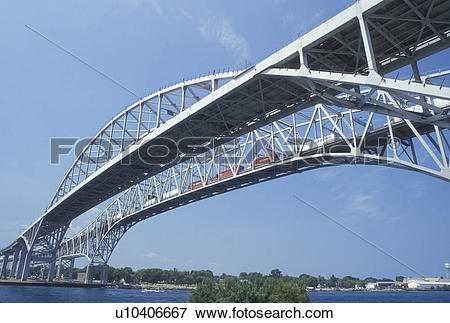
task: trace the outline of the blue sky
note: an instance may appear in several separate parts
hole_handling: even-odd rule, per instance
[[[33,27],[141,95],[185,78],[225,68],[240,66],[247,61],[257,62],[354,2],[352,1],[290,1],[286,0],[246,1],[197,1],[115,0],[111,1],[33,1],[1,2],[0,7],[1,70],[0,133],[3,139],[3,153],[0,162],[0,218],[0,246],[8,245],[30,223],[42,213],[73,160],[73,156],[64,157],[59,166],[50,165],[50,137],[91,137],[115,115],[136,99],[131,95],[53,46],[27,29],[25,25]],[[374,166],[345,166],[295,175],[215,197],[171,211],[138,224],[122,239],[110,261],[113,266],[176,268],[183,270],[208,268],[219,274],[223,272],[237,274],[242,271],[259,271],[267,274],[274,267],[288,274],[341,275],[392,277],[398,274],[413,275],[408,270],[292,198],[294,192],[427,275],[444,275],[443,264],[450,261],[449,244],[448,183],[421,174]],[[448,50],[419,64],[424,72],[448,65]],[[95,208],[74,222],[69,234],[74,234],[99,212]]]

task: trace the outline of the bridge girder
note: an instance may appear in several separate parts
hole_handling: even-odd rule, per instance
[[[362,110],[317,104],[315,107],[301,111],[218,146],[210,145],[208,151],[180,163],[161,173],[135,185],[122,194],[112,203],[88,226],[76,236],[63,242],[59,248],[57,257],[61,258],[83,256],[88,258],[91,264],[106,264],[119,241],[132,226],[150,217],[199,200],[265,181],[318,168],[348,164],[379,165],[415,171],[450,181],[449,155],[450,151],[448,129],[428,124]],[[388,92],[367,90],[361,94],[365,96],[370,93],[374,100],[388,104],[399,104]],[[418,105],[411,107],[406,106],[406,112],[424,108]],[[434,162],[427,162],[427,158]]]

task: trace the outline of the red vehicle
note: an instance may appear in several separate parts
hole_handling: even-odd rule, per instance
[[[262,156],[264,157],[259,157],[254,160],[254,166],[255,168],[258,167],[268,164],[271,161],[269,156]],[[273,156],[273,161],[278,161],[279,159],[279,155],[276,153],[274,153]]]
[[[217,178],[223,179],[227,178],[233,175],[233,173],[232,169],[228,169],[228,170],[222,172],[214,177],[213,181],[217,181],[219,179]],[[237,170],[236,174],[244,170],[244,167],[242,166],[240,166]]]
[[[201,180],[197,180],[199,181],[194,182],[189,185],[189,189],[195,189],[202,186],[203,185]]]

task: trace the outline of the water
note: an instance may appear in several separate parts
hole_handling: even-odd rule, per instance
[[[450,303],[450,291],[344,291],[322,291],[320,292],[309,292],[310,301],[313,303]]]
[[[190,291],[178,290],[166,290],[160,293],[143,293],[138,289],[91,288],[78,288],[38,286],[16,286],[0,285],[0,302],[44,302],[42,303],[51,302],[99,303],[176,303],[187,302]]]
[[[189,291],[175,290],[167,290],[161,293],[143,293],[139,290],[95,288],[77,288],[37,286],[18,286],[0,285],[0,302],[67,302],[90,303],[94,302],[113,303],[180,303],[187,302],[189,297]],[[328,303],[332,302],[339,303],[411,303],[415,302],[422,303],[450,303],[450,291],[357,291],[347,292],[332,291],[328,292],[309,292],[311,302],[316,303]]]

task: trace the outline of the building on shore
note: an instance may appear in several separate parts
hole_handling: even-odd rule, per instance
[[[365,288],[371,290],[378,289],[389,289],[397,287],[399,287],[397,282],[391,281],[382,281],[378,282],[367,283]]]
[[[409,289],[425,289],[438,288],[449,287],[450,289],[450,279],[446,278],[405,278],[404,282],[406,282]]]

